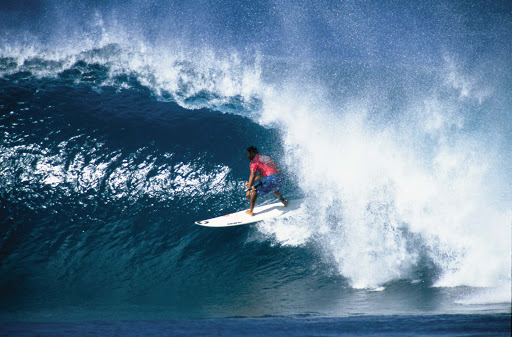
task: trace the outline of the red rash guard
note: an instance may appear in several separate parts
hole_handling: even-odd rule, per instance
[[[258,171],[265,177],[271,175],[275,174],[279,172],[279,169],[271,158],[267,156],[257,154],[252,160],[250,165],[250,169],[251,173],[254,173]]]

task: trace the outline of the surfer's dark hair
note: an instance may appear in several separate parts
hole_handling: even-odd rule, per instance
[[[247,148],[247,152],[253,154],[258,154],[258,150],[255,146],[251,146]]]

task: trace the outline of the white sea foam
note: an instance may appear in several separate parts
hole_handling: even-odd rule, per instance
[[[511,293],[510,283],[504,281],[500,286],[496,287],[484,288],[471,295],[462,298],[456,301],[456,303],[467,305],[481,305],[503,303],[510,303],[512,298]]]
[[[441,287],[468,286],[483,287],[510,286],[512,194],[502,150],[487,134],[486,125],[475,126],[466,121],[483,101],[492,101],[492,89],[478,90],[478,79],[465,80],[449,63],[446,75],[434,77],[431,86],[415,92],[423,92],[395,112],[400,117],[387,124],[376,124],[374,116],[383,105],[368,98],[371,94],[352,93],[335,103],[326,98],[320,84],[308,86],[304,81],[299,84],[295,81],[283,84],[278,88],[266,89],[263,95],[264,111],[258,120],[265,125],[279,124],[283,127],[288,171],[296,173],[304,192],[315,206],[309,217],[294,224],[295,229],[290,231],[290,225],[273,224],[271,236],[286,245],[312,240],[320,243],[326,256],[333,260],[341,274],[348,278],[354,288],[375,288],[390,281],[412,277],[422,255],[426,254],[441,273],[434,285]],[[420,247],[411,239],[411,235],[421,240]],[[268,234],[269,226],[259,227]],[[501,299],[510,302],[510,295]],[[296,240],[298,233],[302,233],[300,240]]]

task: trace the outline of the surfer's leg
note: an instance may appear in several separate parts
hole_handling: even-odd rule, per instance
[[[250,209],[246,211],[246,213],[252,216],[254,215],[253,210],[254,210],[255,204],[257,197],[257,193],[256,189],[253,188],[250,195]]]
[[[281,195],[279,191],[273,191],[274,195],[282,202],[285,207],[288,205],[288,201]]]
[[[272,191],[277,198],[282,202],[285,207],[288,206],[288,202],[280,193],[280,187],[283,185],[284,181],[284,177],[281,173],[274,176],[274,178],[271,182]]]

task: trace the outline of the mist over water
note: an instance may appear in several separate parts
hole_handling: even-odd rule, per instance
[[[163,2],[159,1],[62,3],[24,1],[0,6],[0,64],[2,128],[1,162],[2,240],[2,272],[14,275],[2,282],[15,292],[3,297],[12,302],[28,291],[29,308],[45,301],[57,307],[74,304],[89,296],[105,305],[125,303],[176,308],[183,304],[197,316],[227,315],[243,311],[249,315],[263,314],[276,296],[291,305],[275,308],[275,312],[340,311],[318,288],[344,296],[359,289],[376,291],[392,298],[401,284],[405,295],[413,287],[464,290],[446,295],[448,304],[465,306],[510,303],[512,199],[512,77],[511,47],[512,9],[506,4],[425,3],[421,5],[396,2],[375,4],[279,1],[250,3]],[[308,205],[290,217],[263,222],[252,227],[212,233],[190,226],[197,219],[245,208],[240,192],[248,171],[243,151],[254,144],[277,159],[289,178],[284,194],[307,199]],[[43,257],[38,257],[40,247],[51,247]],[[232,311],[217,308],[234,302]],[[41,296],[47,288],[53,289],[50,296]],[[230,298],[229,287],[238,284]],[[64,297],[56,291],[64,285]],[[287,270],[280,276],[283,260]],[[263,292],[258,304],[256,292]]]

